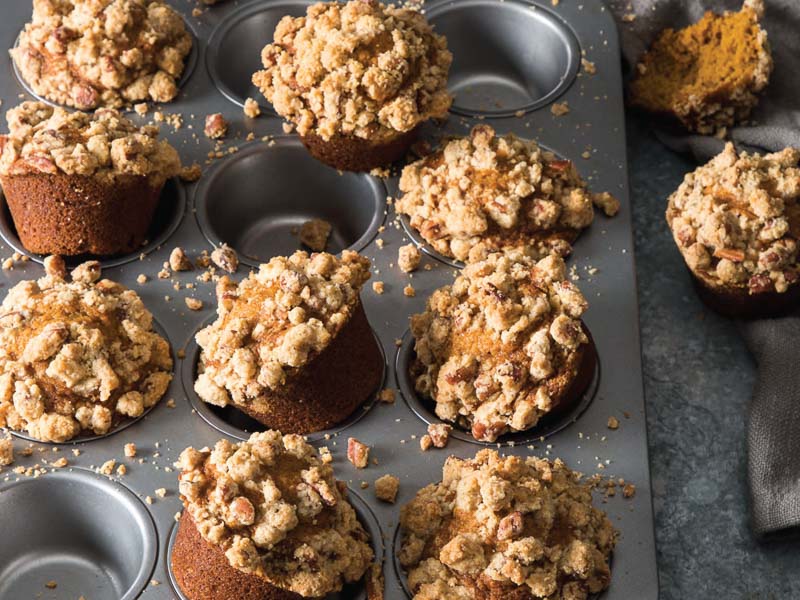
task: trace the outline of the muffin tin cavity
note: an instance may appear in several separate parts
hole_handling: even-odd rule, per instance
[[[193,336],[186,348],[186,356],[181,365],[181,377],[185,394],[194,410],[204,421],[222,433],[240,441],[247,441],[253,432],[268,430],[266,426],[251,418],[231,404],[225,407],[214,406],[201,400],[194,390],[201,350]],[[381,382],[361,407],[356,409],[347,419],[332,428],[303,435],[308,442],[316,442],[339,433],[360,421],[375,405],[378,393],[385,386],[387,369],[385,352],[379,338],[375,337],[380,352],[383,366]],[[213,316],[200,325],[198,331],[210,325],[217,316]]]
[[[453,427],[450,437],[474,444],[492,447],[499,445],[516,446],[537,442],[551,436],[576,422],[592,402],[598,389],[600,380],[600,364],[598,356],[593,376],[586,390],[569,408],[546,415],[540,419],[536,426],[526,431],[511,433],[500,436],[495,443],[476,440],[469,431],[458,425],[450,423]],[[405,402],[418,417],[427,424],[446,423],[436,415],[434,402],[421,396],[416,392],[413,381],[409,374],[409,369],[414,358],[414,339],[410,331],[407,331],[398,350],[395,362],[397,385]]]
[[[145,409],[141,415],[135,418],[124,417],[118,424],[110,429],[107,433],[100,435],[80,435],[65,442],[59,443],[42,441],[31,436],[26,431],[19,431],[9,428],[6,429],[10,434],[18,438],[23,439],[38,445],[49,445],[60,446],[101,440],[124,430],[145,418],[152,411],[158,407],[160,403],[165,402],[170,396],[171,390],[175,384],[176,359],[174,350],[171,342],[166,330],[159,322],[153,319],[153,330],[170,343],[170,352],[173,362],[173,379],[163,397],[154,405]],[[4,598],[1,593],[0,598]]]
[[[85,470],[73,469],[67,471],[54,471],[43,477],[24,479],[0,485],[0,530],[8,543],[0,544],[0,598],[117,598],[121,600],[134,600],[149,582],[156,561],[157,537],[155,526],[145,507],[129,489],[107,478]],[[44,585],[54,581],[58,586],[51,590]]]
[[[192,36],[192,47],[189,53],[184,60],[184,69],[180,77],[177,81],[177,86],[179,91],[172,103],[179,101],[183,89],[191,77],[197,64],[199,53],[198,48],[199,42],[194,30],[187,20],[184,18],[184,25],[187,32]],[[25,92],[37,100],[52,106],[63,106],[69,110],[75,110],[74,108],[58,104],[36,93],[23,77],[15,61],[10,59],[13,72],[16,79]],[[132,112],[132,105],[119,110],[127,112]],[[14,48],[18,47],[19,43],[19,34],[14,41]],[[152,105],[152,100],[148,100],[142,101]],[[171,103],[168,103],[164,106],[169,106]]]
[[[206,238],[214,245],[225,242],[236,250],[241,261],[251,266],[257,266],[275,256],[288,255],[299,249],[310,250],[301,244],[298,232],[303,223],[312,219],[323,219],[332,225],[326,248],[328,252],[337,253],[344,249],[360,250],[368,244],[386,217],[386,188],[380,180],[365,174],[341,173],[316,161],[296,138],[280,137],[268,143],[258,142],[245,147],[219,164],[201,180],[196,192],[195,205],[198,222]]]
[[[466,116],[510,117],[521,111],[527,112],[549,104],[570,86],[578,71],[580,60],[580,47],[570,28],[550,10],[521,0],[507,0],[501,3],[491,0],[460,0],[443,2],[428,8],[427,15],[436,32],[445,36],[454,58],[449,77],[449,88],[455,97],[451,112]]]
[[[305,14],[307,8],[312,2],[305,0],[286,0],[269,3],[255,3],[233,12],[219,24],[210,37],[206,57],[206,64],[211,79],[220,92],[233,103],[243,107],[247,98],[251,98],[259,103],[260,108],[274,116],[275,112],[251,80],[253,74],[263,68],[261,60],[261,52],[264,47],[273,41],[273,33],[280,20],[285,16],[299,17]]]
[[[347,488],[347,498],[355,511],[358,519],[368,536],[375,556],[375,562],[382,564],[384,556],[383,534],[377,519],[367,503],[353,489]],[[363,579],[356,583],[345,585],[340,592],[327,595],[323,600],[367,600],[367,593],[365,581],[369,574],[369,569]],[[165,558],[166,563],[165,567],[169,576],[170,584],[179,600],[189,600],[183,593],[178,585],[171,566],[171,558],[179,526],[176,522],[170,531]]]
[[[68,267],[71,268],[88,260],[100,260],[102,268],[109,268],[125,264],[139,259],[142,254],[148,254],[156,250],[167,241],[179,226],[184,214],[186,206],[185,192],[183,186],[175,179],[169,179],[165,184],[144,244],[134,252],[127,254],[106,257],[87,254],[69,257],[64,257]],[[45,255],[36,254],[25,249],[18,235],[10,212],[4,196],[0,195],[0,237],[15,251],[28,256],[37,263],[43,263]]]

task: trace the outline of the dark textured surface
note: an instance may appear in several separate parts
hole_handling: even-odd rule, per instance
[[[800,541],[757,542],[750,531],[746,473],[745,434],[746,408],[755,378],[755,367],[733,323],[711,312],[697,298],[663,217],[667,198],[694,164],[660,145],[638,118],[628,120],[628,146],[634,223],[651,469],[652,473],[661,600],[716,597],[728,599],[777,599],[800,598]]]

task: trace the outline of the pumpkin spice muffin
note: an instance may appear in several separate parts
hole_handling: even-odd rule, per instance
[[[594,217],[593,202],[611,216],[619,210],[619,202],[608,193],[591,194],[571,161],[558,159],[554,154],[540,148],[536,142],[519,138],[512,134],[499,137],[489,125],[477,125],[467,138],[452,139],[436,152],[404,168],[399,184],[402,195],[395,203],[396,213],[408,216],[412,227],[440,254],[463,261],[480,260],[490,252],[511,248],[524,248],[538,256],[554,251],[565,256],[581,231],[592,223]]]
[[[168,342],[153,330],[153,318],[135,292],[107,279],[100,280],[100,266],[96,261],[86,262],[72,271],[72,282],[67,282],[63,261],[55,256],[46,260],[47,275],[37,281],[24,281],[11,288],[0,306],[0,426],[22,431],[41,441],[65,442],[79,435],[104,435],[124,419],[138,417],[160,400],[171,382],[172,361]]]
[[[402,509],[400,523],[404,535],[398,558],[408,573],[408,583],[415,600],[537,600],[583,600],[608,588],[611,576],[609,561],[617,536],[606,514],[593,506],[591,490],[562,461],[516,456],[503,457],[493,450],[483,449],[471,460],[449,457],[444,465],[442,481],[425,487]]]
[[[0,182],[22,244],[29,251],[42,254],[76,255],[86,253],[104,255],[131,252],[139,248],[146,236],[166,180],[179,174],[182,167],[177,152],[167,141],[158,139],[158,128],[151,126],[138,127],[113,109],[100,109],[91,114],[67,111],[38,102],[25,102],[7,112],[9,134],[0,136]]]
[[[322,463],[314,448],[297,435],[282,435],[274,430],[253,434],[248,441],[234,444],[225,439],[217,442],[213,450],[188,448],[183,451],[176,466],[180,466],[179,488],[185,509],[181,518],[171,558],[173,572],[180,587],[190,600],[298,600],[302,598],[320,598],[362,578],[373,560],[373,553],[366,534],[346,496],[346,487],[334,479],[332,468]]]
[[[117,108],[144,101],[169,102],[178,94],[176,81],[184,70],[184,60],[191,50],[192,40],[180,15],[165,3],[148,0],[34,0],[32,21],[26,25],[20,36],[18,45],[10,52],[23,78],[38,95],[52,102],[84,110],[105,107]]]
[[[686,175],[683,182],[669,199],[666,217],[677,245],[685,260],[703,300],[718,312],[732,316],[746,317],[775,315],[797,306],[800,301],[800,269],[797,246],[800,235],[800,165],[800,150],[789,148],[767,155],[738,153],[729,142],[723,151],[705,165]]]
[[[362,286],[369,278],[369,260],[351,251],[344,251],[340,259],[330,254],[299,251],[288,257],[275,257],[238,285],[225,276],[217,284],[218,319],[195,336],[201,351],[195,390],[203,402],[222,407],[230,404],[268,427],[294,433],[307,433],[325,429],[343,421],[362,405],[380,385],[384,366],[382,355],[365,315],[359,296]]]
[[[452,59],[444,38],[434,33],[422,14],[414,10],[389,6],[375,0],[353,0],[346,3],[334,2],[317,3],[309,7],[305,17],[284,17],[276,28],[273,43],[266,46],[262,53],[263,70],[254,74],[253,81],[279,114],[295,128],[312,155],[337,169],[363,171],[387,165],[402,157],[414,141],[420,124],[427,120],[445,117],[453,99],[445,88]]]
[[[747,118],[758,101],[757,94],[766,87],[773,65],[766,32],[759,25],[764,9],[763,0],[746,0],[740,12],[729,12],[719,15],[710,11],[697,23],[681,30],[665,29],[643,56],[637,67],[636,75],[630,86],[630,101],[632,105],[675,121],[689,131],[704,134],[724,133],[724,129]]]
[[[537,262],[518,251],[491,254],[485,260],[467,265],[453,284],[439,289],[428,299],[425,312],[411,316],[411,330],[415,340],[415,357],[409,370],[417,392],[434,402],[437,417],[471,429],[474,439],[493,443],[503,433],[530,430],[547,414],[568,409],[588,387],[594,372],[596,357],[593,341],[580,318],[589,305],[578,288],[566,279],[565,263],[553,254]]]

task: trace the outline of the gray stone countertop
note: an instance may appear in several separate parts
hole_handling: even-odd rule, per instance
[[[758,542],[749,530],[749,503],[746,482],[746,412],[756,368],[733,322],[713,314],[699,302],[664,219],[666,199],[696,164],[661,145],[640,119],[628,118],[628,151],[634,223],[644,375],[661,599],[779,599],[800,598],[800,541]]]

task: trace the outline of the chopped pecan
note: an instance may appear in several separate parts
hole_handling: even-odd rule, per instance
[[[228,124],[221,113],[216,113],[205,116],[204,134],[211,139],[218,139],[222,138],[226,135],[228,128]]]
[[[713,254],[716,258],[722,258],[730,260],[734,262],[740,262],[744,261],[745,257],[744,251],[736,249],[720,248],[716,248]]]
[[[223,244],[214,250],[211,255],[211,259],[216,266],[230,273],[234,273],[237,271],[239,264],[238,255],[231,247],[226,244]]]
[[[255,510],[253,505],[250,500],[243,496],[235,497],[230,506],[230,513],[232,518],[238,526],[248,526],[253,524],[255,520]]]
[[[354,438],[348,438],[347,453],[347,459],[357,468],[362,469],[368,467],[369,451],[369,447],[358,440]]]
[[[522,533],[524,527],[523,518],[521,512],[516,511],[500,519],[497,532],[497,540],[502,541],[512,539],[518,536]]]
[[[430,424],[427,429],[428,434],[430,437],[433,445],[437,448],[444,448],[448,442],[450,433],[452,430],[452,426],[445,424]]]
[[[751,277],[748,283],[748,287],[751,294],[762,293],[770,291],[774,288],[773,283],[770,277],[765,274],[756,274]]]

